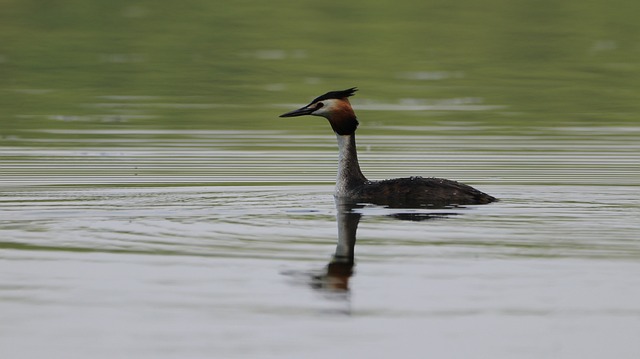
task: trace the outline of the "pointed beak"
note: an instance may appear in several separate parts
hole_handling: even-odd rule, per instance
[[[315,108],[311,107],[308,106],[308,105],[301,108],[283,114],[278,117],[295,117],[299,116],[308,115],[315,111]]]

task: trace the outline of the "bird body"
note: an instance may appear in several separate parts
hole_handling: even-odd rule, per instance
[[[377,181],[370,181],[363,174],[358,163],[355,135],[358,123],[355,113],[349,102],[348,98],[354,94],[356,88],[352,88],[342,91],[332,91],[316,98],[309,104],[299,109],[283,114],[279,117],[293,117],[305,115],[325,116],[336,134],[339,150],[338,168],[335,192],[336,197],[353,201],[386,205],[394,207],[415,206],[432,206],[437,207],[453,205],[485,204],[497,201],[494,197],[484,193],[470,186],[451,180],[436,178],[410,177]]]

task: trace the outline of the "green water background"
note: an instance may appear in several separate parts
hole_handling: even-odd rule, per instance
[[[65,1],[2,0],[0,6],[0,138],[18,146],[23,139],[49,135],[29,131],[44,129],[271,129],[318,133],[327,132],[327,124],[316,121],[274,122],[278,114],[288,109],[282,104],[301,104],[324,92],[354,86],[361,88],[354,104],[414,105],[435,106],[432,111],[398,111],[394,108],[358,112],[365,123],[383,125],[438,125],[463,122],[483,126],[481,131],[511,131],[568,126],[636,126],[640,93],[640,3],[633,1],[426,1],[371,2],[367,1],[182,1]],[[480,108],[461,111],[448,105],[472,105]]]

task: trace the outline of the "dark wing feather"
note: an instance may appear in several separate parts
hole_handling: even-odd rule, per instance
[[[358,200],[366,202],[394,207],[444,207],[456,205],[483,204],[492,203],[497,199],[470,186],[455,181],[437,178],[409,177],[389,180],[367,182],[357,193]]]

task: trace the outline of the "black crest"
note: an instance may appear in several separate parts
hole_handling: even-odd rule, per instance
[[[324,100],[331,99],[339,99],[349,97],[354,95],[357,90],[356,86],[348,89],[340,91],[331,91],[314,99],[311,103],[313,103]]]

